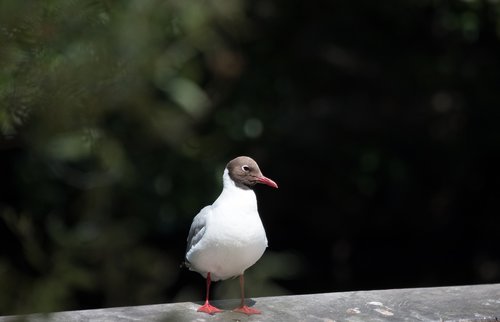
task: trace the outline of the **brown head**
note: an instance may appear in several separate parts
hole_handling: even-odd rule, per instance
[[[260,170],[258,165],[252,158],[245,156],[240,156],[230,161],[227,165],[228,173],[230,177],[235,183],[237,186],[247,188],[253,188],[256,184],[260,183],[265,184],[274,188],[278,188],[278,185],[272,180],[264,176]]]

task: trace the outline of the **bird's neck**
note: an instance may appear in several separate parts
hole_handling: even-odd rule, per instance
[[[233,205],[237,207],[246,207],[249,209],[253,210],[253,209],[257,210],[257,205],[256,196],[253,190],[249,188],[244,188],[237,186],[233,180],[230,177],[226,168],[223,175],[223,189],[220,195],[214,203],[213,205],[217,206],[222,204]]]

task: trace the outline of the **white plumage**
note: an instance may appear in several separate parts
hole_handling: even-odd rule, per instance
[[[261,183],[276,188],[278,187],[276,183],[262,174],[256,162],[249,157],[241,156],[230,161],[226,167],[223,176],[223,189],[220,195],[212,205],[204,207],[194,218],[188,235],[185,262],[189,269],[198,272],[207,279],[205,304],[200,307],[197,311],[214,314],[222,311],[209,303],[209,293],[211,281],[224,280],[235,276],[240,276],[241,304],[235,311],[247,314],[259,314],[260,311],[246,306],[244,302],[244,272],[262,256],[267,246],[266,234],[258,212],[256,196],[252,188],[257,184]]]
[[[198,272],[205,277],[210,271],[212,281],[223,280],[243,274],[245,270],[254,264],[263,254],[267,246],[266,234],[258,212],[256,196],[252,189],[243,189],[237,186],[230,177],[226,168],[223,177],[223,191],[213,204],[202,209],[194,219],[191,228],[193,234],[186,256],[190,269]]]

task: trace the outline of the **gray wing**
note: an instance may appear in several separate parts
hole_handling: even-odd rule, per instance
[[[186,256],[191,249],[196,246],[196,245],[202,238],[205,232],[206,218],[211,211],[211,206],[205,206],[195,217],[191,225],[187,240]],[[189,263],[186,257],[185,263],[189,268]]]

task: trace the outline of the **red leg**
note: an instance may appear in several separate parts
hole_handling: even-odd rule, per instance
[[[244,285],[244,276],[242,273],[239,278],[240,283],[241,297],[241,302],[239,307],[233,311],[243,313],[249,315],[257,314],[261,314],[261,311],[249,307],[245,305]]]
[[[222,312],[223,311],[213,306],[209,303],[209,294],[211,281],[210,272],[207,273],[206,284],[206,297],[204,305],[203,305],[196,311],[201,312],[203,312],[214,315],[213,314]]]

